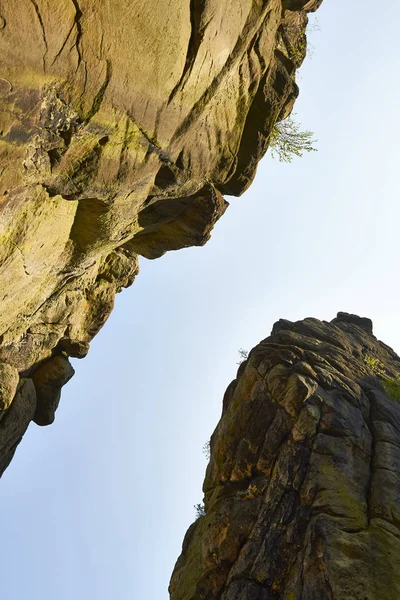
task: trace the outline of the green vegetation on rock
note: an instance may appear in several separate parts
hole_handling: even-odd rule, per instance
[[[210,446],[210,440],[209,440],[205,442],[203,446],[203,453],[208,461],[209,460],[210,460],[211,449]]]
[[[272,131],[270,138],[270,143],[271,155],[273,158],[278,157],[280,162],[291,162],[295,156],[303,156],[304,152],[314,152],[318,150],[313,146],[316,141],[314,138],[314,133],[310,131],[301,131],[299,124],[290,117],[276,124]]]
[[[198,519],[206,515],[204,504],[203,503],[199,503],[195,505],[194,506],[196,513],[196,519]]]
[[[386,374],[385,368],[382,362],[377,359],[377,358],[367,354],[364,358],[365,363],[375,375],[383,376],[387,375]]]
[[[379,377],[381,380],[382,385],[387,395],[400,402],[400,378],[396,377],[389,377],[385,368],[382,362],[377,358],[367,354],[364,358],[365,363],[375,375]]]
[[[392,378],[390,378],[383,381],[382,380],[382,384],[387,394],[394,399],[398,401],[400,401],[400,379]]]
[[[246,361],[248,358],[249,353],[248,351],[243,349],[244,348],[240,348],[238,351],[240,358],[240,360],[236,363],[239,365]]]

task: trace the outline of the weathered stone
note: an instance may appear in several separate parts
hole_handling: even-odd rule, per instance
[[[303,10],[307,12],[313,12],[319,8],[323,0],[283,0],[282,3],[284,8],[290,11],[298,11]]]
[[[19,375],[18,370],[11,366],[5,363],[0,363],[0,412],[8,409],[15,395],[19,381]]]
[[[271,335],[250,352],[248,360],[242,364],[224,399],[223,414],[210,442],[210,459],[203,488],[205,512],[189,530],[171,580],[170,600],[314,600],[318,599],[391,600],[400,596],[400,359],[391,349],[373,337],[371,320],[340,312],[331,323],[310,319],[293,323],[283,320],[275,324]]]
[[[84,358],[87,354],[89,350],[89,343],[83,342],[73,341],[67,338],[60,340],[59,345],[62,350],[69,356],[76,358]]]
[[[2,474],[11,461],[15,451],[35,413],[36,407],[36,396],[34,384],[30,379],[21,379],[14,399],[9,408],[4,414],[0,422],[0,473]]]
[[[35,387],[37,400],[37,407],[33,419],[35,423],[42,426],[51,424],[54,420],[55,416],[55,412],[59,403],[61,392],[61,388],[71,379],[74,374],[74,370],[69,362],[67,357],[63,355],[59,355],[46,361],[33,373],[32,378]]]
[[[336,318],[332,320],[332,323],[348,323],[356,325],[366,330],[367,332],[372,334],[373,330],[372,322],[370,319],[366,318],[359,317],[359,316],[343,312],[339,312]]]
[[[294,76],[305,55],[307,15],[311,3],[287,10],[281,0],[147,0],[106,0],[9,0],[0,3],[0,305],[0,360],[17,369],[21,376],[37,378],[37,370],[58,353],[82,358],[113,308],[115,294],[132,283],[138,271],[138,255],[156,259],[167,251],[206,243],[213,227],[228,206],[222,194],[241,194],[251,183],[277,121],[289,116],[299,91]],[[37,421],[52,421],[53,408],[44,416],[39,392]]]

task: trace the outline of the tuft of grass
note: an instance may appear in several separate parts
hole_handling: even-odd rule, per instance
[[[400,402],[400,379],[389,378],[383,380],[382,383],[384,389],[387,394],[388,395],[394,399]]]

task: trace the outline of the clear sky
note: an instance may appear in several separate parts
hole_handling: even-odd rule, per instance
[[[398,283],[400,214],[398,198],[400,80],[398,76],[400,6],[393,1],[383,7],[375,1],[326,0],[318,13],[319,30],[309,34],[314,50],[299,74],[301,94],[295,110],[303,128],[315,131],[319,151],[286,165],[266,157],[262,162],[254,185],[242,198],[235,199],[215,229],[212,240],[204,247],[173,252],[154,262],[141,260],[141,272],[134,285],[118,296],[115,311],[93,344],[87,359],[73,362],[78,373],[65,389],[55,423],[46,429],[31,426],[2,480],[0,502],[2,545],[2,599],[7,600],[168,600],[167,585],[186,530],[195,517],[194,505],[202,500],[201,486],[207,462],[201,450],[220,417],[223,392],[235,374],[239,348],[249,349],[269,334],[273,323],[282,317],[294,320],[308,316],[331,320],[340,309],[373,318],[375,334],[400,352],[399,287]]]

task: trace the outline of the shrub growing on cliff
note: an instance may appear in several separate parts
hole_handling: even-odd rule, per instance
[[[198,519],[206,515],[204,504],[203,503],[199,503],[195,505],[194,506],[196,513],[196,519]]]
[[[278,157],[280,162],[292,162],[294,156],[302,156],[304,152],[308,152],[317,151],[313,145],[316,141],[314,138],[314,133],[310,131],[301,131],[300,126],[290,117],[276,124],[271,134],[269,143],[271,151],[272,158]]]
[[[208,461],[209,459],[210,461],[210,455],[211,451],[210,446],[210,440],[208,440],[208,441],[204,443],[203,448],[203,453]]]
[[[382,362],[378,359],[372,356],[367,354],[364,358],[365,363],[374,374],[380,376],[384,376],[386,375],[386,371],[384,366]]]
[[[244,348],[240,348],[238,351],[240,358],[240,360],[236,363],[239,365],[241,364],[248,359],[249,352],[248,351],[243,349]]]

